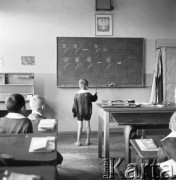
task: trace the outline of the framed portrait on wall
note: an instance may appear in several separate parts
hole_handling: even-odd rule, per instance
[[[112,36],[112,15],[110,14],[106,15],[108,14],[101,14],[103,15],[97,14],[95,16],[95,35],[98,36]]]

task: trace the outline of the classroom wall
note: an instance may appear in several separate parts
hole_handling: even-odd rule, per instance
[[[27,0],[0,0],[0,60],[4,59],[4,65],[0,64],[0,72],[35,72],[35,92],[45,97],[47,101],[46,116],[58,119],[59,127],[59,131],[76,131],[77,127],[76,120],[73,120],[71,112],[73,97],[78,88],[57,88],[56,83],[56,36],[82,36],[95,37],[95,14],[108,13],[113,13],[113,37],[141,37],[145,38],[145,70],[147,85],[151,85],[151,79],[153,70],[155,63],[155,39],[176,39],[176,11],[174,11],[176,6],[176,0],[112,0],[114,10],[111,12],[95,12],[95,0]],[[107,99],[111,100],[118,99],[134,99],[137,101],[148,102],[150,96],[151,86],[141,88],[118,88],[112,89],[106,88],[98,89],[99,103],[103,99]],[[36,62],[36,66],[22,66],[20,60],[21,56],[35,56]],[[93,114],[91,122],[92,131],[97,131],[97,122],[98,110],[95,103],[93,106]],[[89,89],[93,94],[95,89]]]

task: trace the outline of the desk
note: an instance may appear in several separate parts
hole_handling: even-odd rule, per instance
[[[29,153],[29,149],[32,137],[44,137],[48,135],[43,136],[42,134],[38,134],[37,136],[34,134],[21,135],[17,134],[19,135],[0,135],[0,154],[5,154],[12,155],[13,159],[6,159],[5,162],[6,162],[8,166],[27,166],[33,165],[31,166],[40,165],[57,165],[57,152],[56,150],[52,152],[33,153]]]
[[[176,109],[176,105],[174,104],[165,105],[164,107],[138,107],[132,108],[126,107],[122,108],[112,107],[102,107],[102,105],[101,104],[97,104],[99,109],[98,120],[98,157],[102,157],[102,132],[103,122],[104,124],[104,157],[107,158],[109,157],[109,123],[110,119],[113,119],[117,124],[121,126],[125,126],[124,130],[125,142],[125,157],[126,165],[131,161],[131,157],[129,146],[129,141],[131,137],[132,131],[137,129],[141,129],[154,128],[152,129],[158,128],[162,129],[163,128],[168,128],[168,124],[170,120],[170,118],[172,114]]]
[[[56,172],[56,167],[52,166],[36,166],[38,167],[32,166],[34,167],[31,166],[27,167],[6,167],[0,168],[0,180],[2,180],[3,174],[6,169],[10,172],[22,173],[25,174],[34,175],[38,175],[42,177],[42,180],[56,180],[56,176],[57,170]]]

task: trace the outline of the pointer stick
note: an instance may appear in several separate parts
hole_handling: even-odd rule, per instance
[[[100,76],[100,72],[99,70],[98,81],[97,79],[96,91],[97,93],[97,89],[99,81]]]

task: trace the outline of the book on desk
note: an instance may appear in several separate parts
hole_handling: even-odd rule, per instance
[[[33,137],[31,140],[30,146],[29,148],[29,152],[51,152],[55,150],[56,148],[55,137],[53,136],[48,136],[46,137]]]
[[[158,151],[158,148],[153,139],[136,139],[136,142],[141,150],[142,151]]]
[[[128,107],[133,108],[131,107],[136,107],[135,101],[133,100],[116,100],[114,101],[102,100],[102,107],[120,107],[118,108]]]
[[[53,131],[55,128],[56,124],[56,120],[54,119],[41,119],[38,125],[38,131],[42,131],[40,132],[45,131]]]
[[[13,172],[9,172],[11,173],[7,176],[4,175],[3,179],[14,180],[41,180],[42,179],[41,176],[37,175],[25,174]]]

